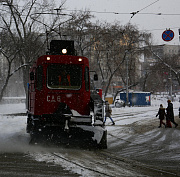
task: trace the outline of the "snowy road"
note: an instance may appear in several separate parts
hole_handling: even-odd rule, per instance
[[[26,121],[26,116],[16,116],[6,115],[4,114],[25,112],[25,104],[10,105],[0,105],[0,141],[1,141],[0,145],[1,157],[5,154],[15,154],[13,155],[21,154],[22,160],[27,161],[27,157],[38,165],[40,163],[42,167],[37,174],[43,169],[42,163],[44,163],[44,168],[48,166],[57,170],[59,165],[75,175],[76,176],[145,176],[157,176],[162,174],[162,176],[180,176],[179,163],[180,150],[179,146],[180,142],[180,127],[168,129],[169,128],[157,128],[159,124],[159,120],[155,116],[158,110],[159,104],[150,107],[124,108],[118,109],[113,107],[113,118],[116,124],[115,126],[111,126],[111,123],[109,119],[107,120],[108,138],[108,150],[92,150],[77,148],[54,147],[32,146],[28,145],[29,139],[29,135],[25,133]],[[174,112],[177,117],[178,113],[179,102],[174,103]],[[62,176],[60,171],[53,176]],[[180,124],[180,119],[176,118],[176,121]]]

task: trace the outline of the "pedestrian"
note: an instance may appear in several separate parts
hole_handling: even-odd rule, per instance
[[[172,125],[170,119],[167,115],[166,113],[166,128],[172,128]]]
[[[166,109],[167,119],[171,121],[175,126],[175,128],[179,125],[174,121],[174,117],[173,104],[172,105],[171,100],[166,101],[168,102],[168,107]]]
[[[105,125],[107,117],[109,117],[112,122],[112,125],[116,125],[115,124],[112,118],[111,119],[112,110],[110,106],[109,105],[108,101],[106,101],[105,104],[106,105],[105,108],[105,117],[103,125],[104,123]]]
[[[156,116],[156,118],[159,114],[160,124],[158,128],[160,128],[162,124],[166,127],[166,125],[163,121],[165,117],[166,112],[165,114],[165,107],[164,109],[162,104],[160,104],[160,107],[158,112]]]

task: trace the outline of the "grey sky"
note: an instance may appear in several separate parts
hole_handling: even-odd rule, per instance
[[[130,19],[132,24],[136,24],[140,30],[149,30],[154,36],[154,44],[180,44],[179,37],[178,28],[180,28],[180,4],[180,0],[123,0],[67,0],[65,5],[68,10],[83,10],[87,9],[91,11],[106,12],[128,13],[129,14],[124,14],[102,13],[92,13],[97,17],[94,19],[110,22],[119,21],[123,24],[127,24]],[[170,29],[174,31],[175,35],[174,39],[170,42],[164,42],[161,37],[163,32],[166,28]],[[131,12],[136,12],[141,11],[132,18],[131,20]],[[160,13],[165,14],[167,15],[156,15]],[[143,13],[156,13],[154,14],[145,14]],[[178,13],[179,15],[173,15]],[[172,14],[168,16],[167,14]],[[57,2],[61,2],[59,1],[57,0]]]

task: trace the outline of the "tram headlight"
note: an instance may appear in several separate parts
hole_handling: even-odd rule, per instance
[[[67,54],[67,49],[62,49],[62,53],[65,54]]]

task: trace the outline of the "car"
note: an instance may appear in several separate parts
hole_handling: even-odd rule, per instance
[[[114,103],[115,107],[120,108],[121,107],[125,107],[125,102],[118,97],[117,97]]]

